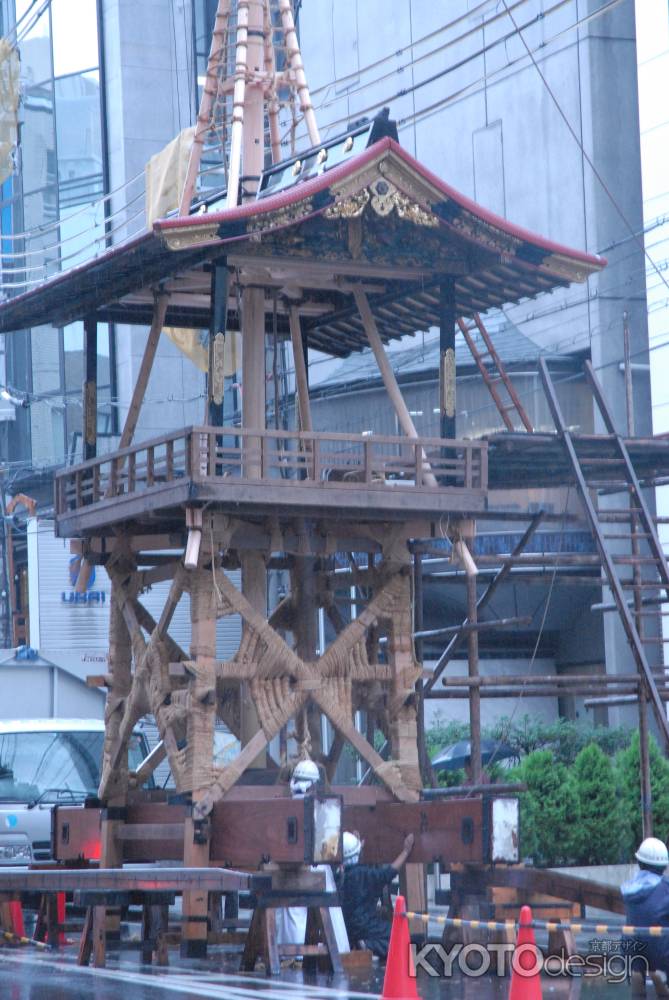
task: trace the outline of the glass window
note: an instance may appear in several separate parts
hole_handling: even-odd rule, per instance
[[[0,735],[0,800],[26,802],[38,799],[46,802],[80,800],[86,796],[96,794],[99,785],[104,739],[104,733],[100,731],[79,731],[65,732],[56,730],[45,732],[21,732]],[[133,733],[129,741],[128,756],[130,769],[136,769],[143,759],[145,748],[141,734]]]
[[[52,0],[51,5],[53,48],[54,76],[58,77],[97,67],[99,62],[96,0],[79,0],[75,3],[70,0]]]
[[[56,120],[57,126],[57,166],[61,205],[66,207],[100,199],[103,193],[103,161],[100,110],[100,92],[98,71],[82,74],[76,74],[55,81]]]
[[[37,799],[48,801],[78,799],[96,793],[99,781],[104,736],[103,732],[52,732],[13,733],[0,735],[0,799],[28,802]]]
[[[56,178],[56,169],[54,105],[53,89],[51,83],[25,87],[23,105],[23,123],[20,131],[23,190],[27,193],[55,182]]]
[[[34,85],[50,79],[53,75],[52,70],[50,25],[48,7],[33,25],[34,12],[29,12],[19,29],[22,33],[28,26],[32,25],[20,44],[21,68],[21,78],[28,85]],[[31,0],[17,0],[16,11],[18,22],[28,10]]]

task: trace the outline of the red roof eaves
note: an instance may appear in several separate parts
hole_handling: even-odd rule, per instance
[[[598,270],[606,265],[606,259],[598,255],[589,254],[552,241],[512,223],[479,205],[447,184],[418,161],[392,139],[385,137],[357,156],[317,176],[277,194],[258,201],[251,201],[236,207],[218,212],[159,220],[154,223],[154,230],[158,233],[162,231],[202,225],[222,224],[263,215],[297,203],[336,184],[350,176],[376,159],[380,160],[389,152],[399,158],[420,177],[462,208],[507,236],[529,243],[551,254],[560,255],[585,264]]]

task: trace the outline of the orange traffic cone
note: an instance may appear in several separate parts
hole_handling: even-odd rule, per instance
[[[410,948],[410,936],[405,901],[402,896],[398,896],[395,905],[383,988],[381,1000],[420,1000],[417,990],[415,970]]]
[[[512,971],[510,991],[508,1000],[542,1000],[540,976],[540,963],[533,929],[530,925],[532,921],[532,912],[530,906],[523,906],[520,911],[519,926],[516,943],[516,947],[512,959]]]
[[[11,901],[9,904],[9,909],[11,918],[12,932],[15,936],[21,938],[25,937],[25,930],[22,906],[21,901]]]
[[[66,896],[64,892],[58,892],[56,898],[56,905],[58,929],[58,943],[59,947],[64,947],[67,943],[65,932],[66,908]]]

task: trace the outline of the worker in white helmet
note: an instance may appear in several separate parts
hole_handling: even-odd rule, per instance
[[[279,943],[290,944],[301,944],[305,942],[307,916],[307,907],[284,907],[277,909],[276,917],[277,939]],[[305,759],[298,762],[293,771],[290,782],[291,795],[295,799],[303,798],[314,790],[320,779],[320,773],[317,765],[311,759]],[[330,907],[330,913],[339,952],[344,953],[350,951],[343,915],[340,907]],[[336,892],[336,886],[331,867],[327,865],[312,866],[312,870],[325,873],[325,892]]]
[[[669,927],[669,881],[663,875],[669,863],[669,855],[666,844],[658,838],[650,837],[643,840],[635,855],[640,870],[633,879],[622,885],[621,890],[625,906],[626,924],[638,927],[659,926]],[[633,956],[632,970],[645,978],[648,972],[660,971],[669,976],[669,935],[655,936],[636,934],[624,938],[625,949]]]
[[[402,851],[390,865],[371,866],[359,863],[364,844],[358,833],[346,831],[343,835],[343,869],[339,881],[339,890],[346,927],[351,945],[369,949],[380,959],[385,960],[388,952],[391,925],[378,914],[377,906],[383,889],[393,881],[408,859],[414,844],[414,835],[410,834],[405,838]]]

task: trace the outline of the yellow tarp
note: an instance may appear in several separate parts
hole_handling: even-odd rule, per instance
[[[19,97],[20,64],[18,52],[7,39],[1,38],[0,43],[0,183],[4,182],[13,173],[14,167],[14,152],[16,148],[18,135],[17,116]]]
[[[184,130],[162,150],[150,159],[145,169],[146,208],[147,224],[150,228],[156,219],[163,218],[171,211],[178,207],[185,181],[189,158],[195,132],[194,126]]]
[[[156,219],[162,218],[178,207],[185,180],[195,127],[191,127],[184,130],[160,152],[151,158],[145,170],[146,206],[147,223],[149,228]],[[163,331],[176,346],[203,372],[207,372],[209,365],[208,332],[193,329],[165,327]],[[241,357],[241,343],[239,334],[226,334],[224,352],[224,375],[230,377],[238,370]]]

